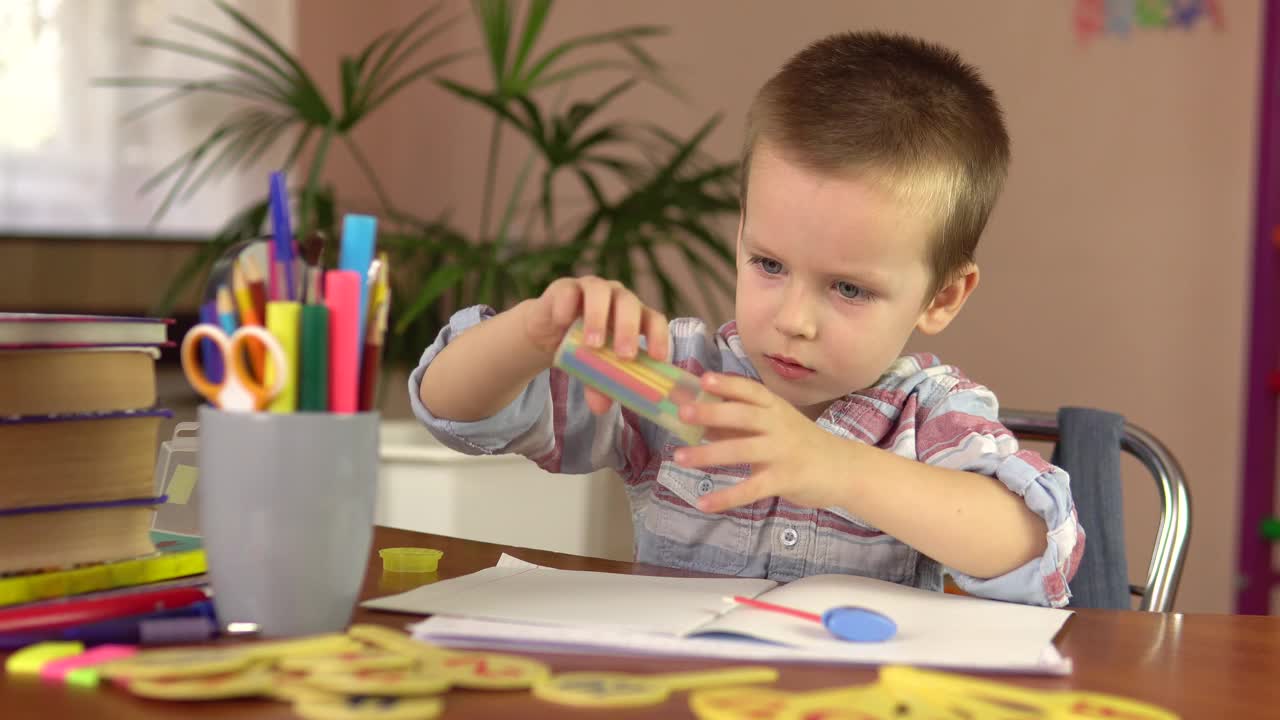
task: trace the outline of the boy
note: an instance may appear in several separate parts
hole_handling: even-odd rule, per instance
[[[955,317],[979,281],[973,251],[1007,173],[1008,139],[994,94],[954,53],[921,41],[882,33],[844,33],[819,41],[790,60],[759,92],[750,110],[743,162],[742,212],[737,237],[736,320],[713,332],[698,319],[668,321],[619,284],[596,278],[562,278],[536,298],[495,316],[487,307],[459,311],[425,354],[409,382],[415,411],[437,438],[464,453],[523,453],[551,472],[581,473],[612,466],[625,480],[632,505],[638,562],[785,581],[822,572],[852,573],[939,590],[944,566],[970,594],[1018,602],[1062,606],[1084,546],[1065,473],[1018,445],[999,421],[993,393],[929,354],[897,358],[912,331],[937,334]],[[683,405],[681,419],[710,428],[710,442],[692,448],[549,366],[565,330],[581,316],[589,343],[600,347],[611,332],[615,351],[629,358],[644,350],[701,376],[704,388],[724,401]]]

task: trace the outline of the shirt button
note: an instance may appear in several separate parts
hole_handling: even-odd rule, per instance
[[[786,528],[781,535],[781,540],[784,546],[788,547],[792,547],[798,543],[798,532],[793,528]]]
[[[713,488],[713,483],[710,477],[705,477],[699,481],[697,488],[699,495],[704,495],[710,492]]]

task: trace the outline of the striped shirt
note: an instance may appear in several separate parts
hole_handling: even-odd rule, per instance
[[[414,413],[439,441],[467,454],[519,453],[550,472],[578,474],[611,467],[623,478],[631,505],[637,561],[684,569],[784,581],[822,573],[854,574],[940,591],[944,568],[937,562],[874,527],[841,507],[804,508],[775,497],[722,513],[705,514],[696,508],[697,498],[749,476],[749,465],[695,469],[676,466],[671,455],[681,442],[664,429],[616,404],[600,417],[589,412],[579,381],[553,367],[537,376],[512,403],[487,419],[462,423],[434,417],[420,401],[419,388],[424,370],[454,337],[493,315],[490,308],[478,306],[458,311],[424,354],[408,382]],[[874,385],[834,401],[817,422],[826,432],[932,465],[987,475],[1001,481],[1046,522],[1048,542],[1044,555],[1002,576],[980,579],[947,568],[962,590],[982,597],[1040,605],[1063,606],[1069,598],[1068,584],[1084,549],[1084,533],[1077,520],[1067,474],[1032,451],[1021,449],[1009,430],[998,421],[998,404],[992,392],[930,354],[916,354],[900,357]],[[714,331],[696,318],[671,321],[672,363],[697,375],[707,370],[760,379],[748,359],[733,321]]]

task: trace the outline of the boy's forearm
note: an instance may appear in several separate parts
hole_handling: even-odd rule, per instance
[[[1047,534],[1046,522],[1027,507],[1024,501],[995,478],[969,472],[946,469],[903,458],[885,450],[845,441],[842,450],[859,454],[855,460],[837,452],[833,469],[859,467],[857,477],[848,477],[847,470],[834,477],[844,476],[836,505],[843,507],[871,524],[948,567],[977,578],[989,578],[1005,574],[1040,556],[1046,550]]]
[[[480,420],[491,416],[511,403],[537,375],[551,365],[554,355],[534,347],[526,341],[522,313],[528,311],[530,301],[526,301],[477,325],[450,341],[434,359],[424,372],[419,391],[420,398],[431,414],[438,418],[463,422]]]

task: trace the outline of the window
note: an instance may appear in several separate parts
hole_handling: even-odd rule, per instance
[[[179,201],[160,222],[149,223],[163,198],[167,183],[142,196],[139,191],[145,180],[201,140],[233,107],[232,98],[185,98],[125,124],[124,114],[167,91],[94,86],[95,78],[137,76],[194,79],[215,77],[222,73],[221,67],[176,53],[136,46],[138,36],[153,36],[210,48],[209,42],[170,21],[177,15],[238,36],[247,36],[209,0],[0,0],[0,235],[207,237],[237,211],[264,195],[271,157],[261,164],[205,183],[197,193]],[[296,47],[293,1],[229,0],[285,46]]]

